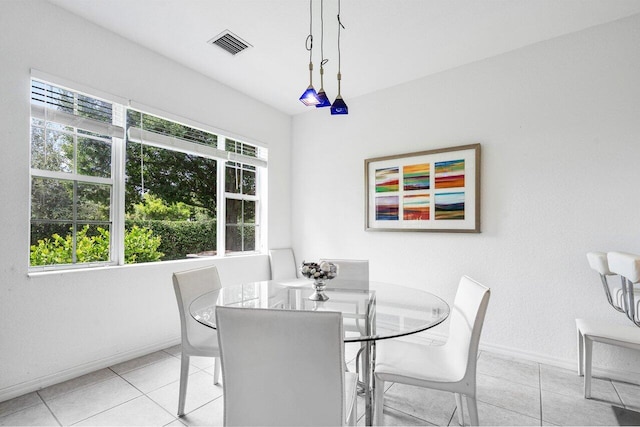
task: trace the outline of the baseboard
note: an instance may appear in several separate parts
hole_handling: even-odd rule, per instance
[[[178,337],[169,340],[151,345],[140,347],[129,351],[73,367],[48,375],[43,376],[1,389],[0,390],[0,402],[4,401],[56,384],[120,363],[179,344],[182,340]]]

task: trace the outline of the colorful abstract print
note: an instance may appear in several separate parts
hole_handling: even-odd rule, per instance
[[[421,194],[419,195],[405,195],[403,199],[403,219],[408,221],[421,220],[430,220],[430,194]]]
[[[376,208],[376,220],[381,221],[388,221],[393,220],[397,221],[399,218],[399,196],[382,196],[375,198]]]
[[[435,163],[435,188],[438,189],[464,187],[465,185],[465,168],[464,159],[456,160],[438,162]]]
[[[449,192],[447,193],[440,193],[435,195],[435,220],[465,220],[465,196],[464,192]]]
[[[408,165],[403,167],[403,187],[405,191],[430,189],[430,163],[424,163],[426,164]]]
[[[399,191],[399,167],[388,167],[390,168],[376,169],[375,176],[375,182],[376,184],[375,189],[376,193]]]

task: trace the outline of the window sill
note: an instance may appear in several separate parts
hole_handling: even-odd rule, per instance
[[[87,265],[71,267],[65,267],[36,270],[32,270],[27,273],[28,278],[48,277],[58,275],[64,275],[76,273],[84,273],[97,271],[100,272],[111,270],[145,268],[167,266],[166,267],[184,264],[192,264],[201,262],[206,259],[215,260],[222,260],[231,258],[252,257],[265,256],[265,254],[255,251],[256,252],[234,253],[228,253],[224,256],[217,256],[219,255],[191,257],[185,259],[164,261],[118,265],[110,264]]]

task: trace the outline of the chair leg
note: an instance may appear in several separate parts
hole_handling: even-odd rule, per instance
[[[457,413],[458,419],[460,426],[464,426],[464,411],[461,396],[459,393],[454,393],[454,395],[456,402]]]
[[[383,422],[384,391],[385,387],[384,381],[379,379],[374,375],[375,386],[374,399],[374,414],[373,425],[380,426],[384,425]]]
[[[358,381],[360,381],[360,363],[359,363],[362,352],[364,348],[364,345],[361,345],[361,346],[357,353],[356,358],[356,373],[358,376]]]
[[[584,374],[584,338],[580,329],[577,329],[578,349],[578,372],[579,376],[583,376]]]
[[[219,384],[219,380],[221,369],[221,361],[219,357],[215,357],[214,360],[214,378],[213,382],[215,386]]]
[[[186,396],[186,392],[189,373],[189,361],[190,357],[183,352],[181,356],[181,370],[180,374],[179,397],[178,408],[177,415],[180,417],[184,415],[184,411]]]
[[[354,402],[353,407],[348,417],[347,421],[347,425],[351,427],[355,427],[357,424],[357,402]]]
[[[470,422],[470,426],[480,426],[479,422],[477,406],[475,397],[467,396],[465,396],[469,415]]]
[[[584,395],[586,399],[591,398],[591,390],[592,368],[592,355],[593,341],[588,337],[583,337],[584,343]]]

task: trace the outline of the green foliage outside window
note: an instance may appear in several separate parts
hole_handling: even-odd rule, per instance
[[[146,220],[159,220],[182,221],[190,219],[191,215],[191,210],[189,206],[182,202],[174,202],[169,204],[162,199],[150,193],[143,194],[143,201],[133,205],[134,213],[129,215],[127,215],[133,219]]]
[[[135,226],[125,232],[125,263],[131,263],[159,261],[164,254],[158,251],[161,241],[161,236],[154,236],[152,230]],[[37,244],[31,245],[30,266],[61,264],[72,264],[72,235],[61,236],[56,233],[50,238],[38,240]],[[105,262],[109,260],[109,231],[99,226],[95,235],[89,235],[89,226],[85,225],[82,229],[77,232],[76,251],[76,263]]]
[[[163,253],[161,261],[183,259],[191,255],[216,255],[216,241],[217,237],[216,220],[180,221],[148,220],[126,220],[125,224],[126,230],[135,227],[151,229],[155,235],[162,236],[162,242],[158,249]]]
[[[125,263],[129,264],[131,263],[152,262],[161,260],[164,254],[158,250],[162,240],[160,236],[154,236],[153,230],[146,228],[142,228],[135,226],[125,231],[124,243],[125,255]]]

